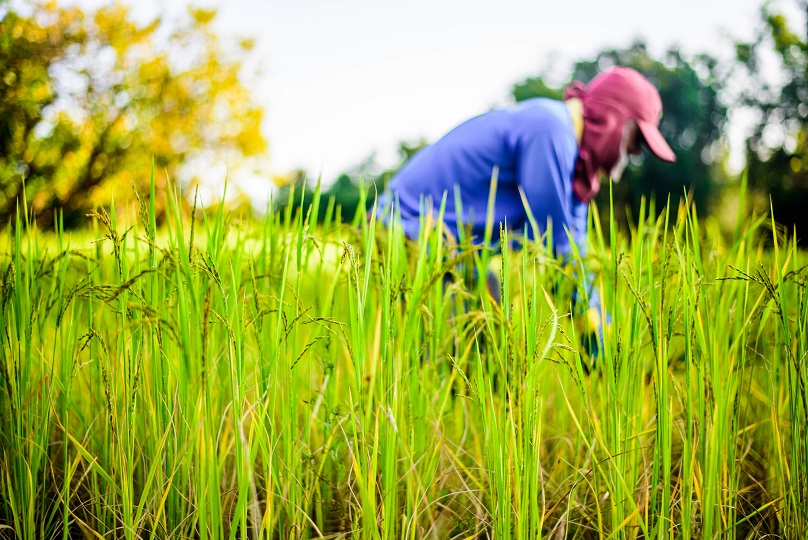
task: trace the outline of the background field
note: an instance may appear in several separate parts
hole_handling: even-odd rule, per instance
[[[114,211],[96,213],[90,232],[42,234],[27,222],[23,211],[2,239],[0,334],[0,538],[803,538],[808,531],[806,433],[806,255],[772,228],[771,218],[739,216],[732,239],[709,233],[687,207],[666,210],[658,220],[640,214],[637,228],[617,230],[608,216],[594,217],[588,260],[613,320],[597,358],[583,353],[581,325],[573,324],[570,297],[579,273],[561,265],[540,246],[499,254],[504,303],[497,306],[470,276],[486,267],[491,253],[454,245],[433,228],[416,244],[359,213],[351,226],[335,219],[333,206],[315,195],[314,204],[328,207],[324,224],[315,227],[288,205],[256,224],[222,212],[183,217],[171,196],[166,228],[156,229],[153,201],[144,196],[138,223],[117,223]]]

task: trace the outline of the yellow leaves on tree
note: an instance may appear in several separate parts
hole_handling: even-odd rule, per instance
[[[222,42],[212,29],[215,11],[191,8],[182,20],[152,20],[143,26],[133,21],[127,8],[117,3],[89,15],[76,8],[61,8],[53,4],[32,3],[30,16],[9,11],[0,23],[0,155],[0,219],[14,211],[23,187],[35,211],[47,220],[53,208],[64,208],[66,220],[79,219],[85,210],[99,204],[108,204],[113,192],[116,204],[134,196],[132,185],[145,192],[154,164],[161,179],[164,171],[176,179],[185,164],[214,153],[236,167],[245,157],[264,153],[268,145],[260,130],[264,111],[253,100],[243,81],[242,57],[251,49],[250,41],[232,44]],[[157,189],[165,189],[165,182],[160,180]]]

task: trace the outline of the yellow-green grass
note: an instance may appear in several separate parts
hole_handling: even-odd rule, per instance
[[[400,231],[358,214],[351,225],[339,225],[331,206],[325,223],[317,227],[287,206],[254,223],[220,213],[184,219],[172,197],[166,224],[156,228],[154,207],[145,199],[137,223],[118,224],[113,210],[90,219],[91,231],[42,233],[29,223],[24,208],[0,241],[2,290],[0,361],[0,538],[410,538],[804,538],[808,533],[806,399],[806,254],[775,231],[771,219],[740,216],[734,239],[704,234],[697,216],[686,208],[643,212],[635,229],[616,231],[613,219],[592,217],[589,254],[566,267],[539,243],[515,252],[504,246],[499,265],[504,302],[498,306],[472,275],[484,272],[493,253],[450,244],[438,225],[425,223],[419,243],[405,240]],[[571,292],[586,273],[591,268],[612,318],[596,358],[586,354],[572,319]]]

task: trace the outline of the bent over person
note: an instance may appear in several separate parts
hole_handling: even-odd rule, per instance
[[[484,238],[489,194],[494,170],[498,169],[493,223],[507,223],[509,229],[531,233],[525,201],[543,234],[548,223],[552,223],[552,245],[556,255],[567,257],[571,251],[570,237],[581,254],[585,253],[589,203],[599,190],[601,173],[618,181],[632,154],[639,154],[642,145],[660,160],[674,162],[675,155],[658,130],[663,108],[659,93],[649,81],[632,68],[617,67],[595,77],[587,86],[575,80],[565,89],[563,101],[541,98],[530,99],[508,108],[493,110],[464,122],[433,144],[419,151],[392,179],[379,201],[383,220],[390,220],[389,204],[396,203],[404,232],[411,240],[418,237],[421,213],[433,211],[445,197],[444,225],[457,237],[459,226],[471,230],[472,242],[479,244]],[[590,294],[589,308],[600,313],[599,294]],[[499,242],[499,229],[495,226],[492,241]],[[456,191],[460,197],[461,216],[455,200]]]

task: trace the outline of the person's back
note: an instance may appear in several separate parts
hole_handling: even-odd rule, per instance
[[[411,237],[417,237],[422,200],[428,209],[438,210],[444,195],[446,199],[444,223],[457,236],[459,224],[470,227],[476,242],[481,241],[484,232],[492,174],[497,170],[497,187],[493,218],[495,242],[499,235],[498,223],[504,223],[518,233],[531,232],[520,187],[530,207],[541,210],[536,218],[540,227],[545,228],[548,216],[558,224],[571,223],[575,202],[580,207],[576,214],[586,217],[586,205],[574,200],[569,179],[573,174],[578,153],[578,144],[569,111],[563,102],[541,98],[523,101],[512,107],[490,111],[464,122],[435,143],[419,151],[393,178],[390,185],[390,196],[398,197],[405,232]],[[562,229],[556,236],[556,242],[566,243],[565,233]],[[456,192],[459,196],[463,215],[456,208]]]

